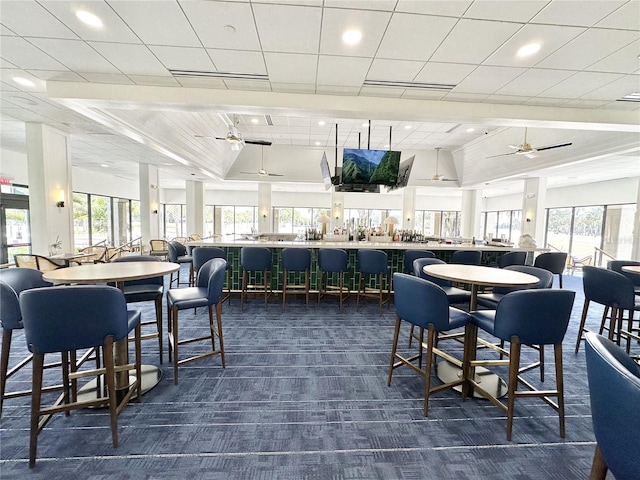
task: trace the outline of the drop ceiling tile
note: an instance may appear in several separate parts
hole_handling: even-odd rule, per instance
[[[199,78],[181,77],[176,79],[179,83],[181,85],[184,87],[207,88],[220,89],[226,90],[226,86],[223,80],[216,78],[209,78],[205,77]]]
[[[144,43],[154,45],[166,45],[188,47],[200,47],[201,44],[191,26],[177,2],[162,0],[156,0],[152,2],[114,1],[109,4],[124,21]],[[170,28],[162,28],[162,26],[170,26]]]
[[[164,65],[167,69],[176,70],[199,71],[215,71],[215,68],[209,56],[204,48],[173,47],[161,46],[153,46],[149,47],[154,54]]]
[[[447,1],[437,0],[423,0],[419,1],[413,0],[399,0],[395,10],[397,12],[404,12],[429,15],[446,16],[450,16],[457,17],[462,16],[473,2],[468,0]]]
[[[524,68],[506,67],[480,66],[469,75],[452,90],[456,93],[474,93],[493,94],[528,70]]]
[[[18,69],[2,69],[0,72],[0,79],[18,90],[30,93],[37,92],[46,92],[46,83],[42,80],[33,75],[30,74],[26,71]],[[28,87],[17,84],[13,79],[15,77],[20,77],[25,78],[34,82],[34,87]]]
[[[477,102],[481,102],[486,99],[488,95],[486,94],[459,93],[453,92],[449,92],[442,100],[449,101],[464,101]]]
[[[264,53],[265,60],[270,81],[276,83],[292,83],[315,84],[317,71],[318,55],[298,54],[292,54]]]
[[[58,60],[68,68],[79,73],[83,72],[104,73],[119,73],[115,67],[86,43],[84,41],[41,38],[34,38],[29,40],[45,52]]]
[[[426,83],[433,83],[453,85],[457,85],[466,77],[474,71],[476,67],[475,65],[432,62],[427,62],[424,67],[419,73],[414,80],[415,82]]]
[[[15,1],[9,1],[3,0],[1,5],[2,11],[2,24],[20,36],[47,37],[51,37],[65,39],[74,39],[78,37],[61,22],[52,15],[44,8],[36,2],[19,0]]]
[[[89,42],[89,45],[97,51],[124,74],[159,76],[171,76],[165,67],[149,49],[148,46],[120,43]]]
[[[74,72],[66,71],[33,70],[28,70],[29,73],[38,78],[45,81],[50,81],[48,80],[57,81],[82,82],[88,81],[80,75]]]
[[[255,4],[253,10],[262,48],[266,52],[306,53],[317,54],[319,50],[320,40],[320,29],[322,18],[322,9],[313,7]]]
[[[383,87],[367,86],[363,86],[359,95],[363,96],[378,97],[401,98],[406,89],[401,88]]]
[[[486,98],[484,103],[510,104],[517,105],[523,104],[525,102],[531,97],[527,96],[521,96],[499,95],[491,95]]]
[[[589,66],[614,53],[618,50],[636,41],[640,38],[640,32],[636,32],[617,30],[590,29],[540,62],[535,66],[543,68],[551,68],[581,70]]]
[[[533,18],[532,23],[542,23],[560,25],[570,25],[590,27],[597,23],[624,4],[626,0],[613,0],[583,3],[583,1],[569,0],[550,2],[540,13]]]
[[[245,50],[260,51],[260,44],[251,7],[248,3],[213,1],[205,2],[181,1],[180,4],[203,45],[208,48]]]
[[[356,96],[359,94],[361,87],[330,85],[322,85],[318,84],[316,87],[316,92],[319,94],[342,95],[352,95]]]
[[[617,100],[628,94],[640,91],[640,75],[627,75],[615,81],[601,87],[582,96],[581,99],[592,100],[608,100],[612,101]]]
[[[425,62],[401,60],[375,59],[371,65],[370,69],[367,75],[367,79],[372,80],[395,81],[412,82],[424,65]]]
[[[305,93],[314,94],[316,91],[315,83],[310,84],[290,83],[281,83],[272,81],[271,83],[272,91],[276,92],[289,93]]]
[[[429,59],[457,22],[452,18],[444,18],[440,17],[395,13],[392,18],[376,54],[376,58],[381,58],[425,61]]]
[[[83,77],[89,82],[94,83],[100,83],[117,84],[130,85],[134,83],[126,76],[121,74],[95,73],[83,73]]]
[[[640,102],[635,102],[617,101],[606,104],[606,108],[613,110],[634,111],[640,111]]]
[[[583,100],[580,99],[576,100],[571,100],[567,102],[564,106],[570,108],[582,108],[591,109],[604,107],[609,102],[605,101],[591,100]]]
[[[567,104],[567,98],[559,98],[537,97],[532,97],[523,103],[527,105],[544,106],[548,106],[561,107]]]
[[[528,70],[494,93],[502,95],[522,95],[535,96],[548,89],[572,75],[574,72],[563,70],[548,70],[535,68]]]
[[[328,7],[360,9],[372,10],[393,11],[398,0],[369,0],[365,1],[341,0],[324,0],[324,6]]]
[[[640,30],[640,25],[638,21],[640,17],[640,2],[636,1],[629,1],[596,24],[597,27],[611,28],[615,29]]]
[[[326,8],[323,13],[322,28],[322,35],[320,49],[321,54],[347,56],[373,57],[379,47],[383,35],[387,27],[391,16],[390,12],[384,12],[360,10],[350,10]],[[359,29],[362,33],[362,41],[356,45],[346,45],[342,40],[343,33],[351,29]]]
[[[633,73],[637,73],[640,66],[638,59],[640,52],[640,40],[639,40],[617,51],[586,68],[586,70],[603,72],[620,73],[625,73],[629,74]]]
[[[447,93],[446,91],[439,91],[423,89],[406,89],[402,97],[406,99],[420,99],[439,100],[444,98]]]
[[[263,75],[267,74],[263,54],[260,52],[211,49],[206,49],[215,66],[217,71],[223,72],[244,73],[259,74]]]
[[[367,58],[360,58],[320,55],[318,62],[318,66],[317,85],[332,85],[360,87],[363,83],[371,64],[371,59]]]
[[[525,23],[529,21],[543,8],[549,3],[547,0],[540,0],[536,1],[526,0],[520,0],[516,1],[510,0],[493,0],[489,1],[474,1],[464,13],[464,18],[486,19],[509,22],[518,22]]]
[[[68,69],[58,61],[32,44],[21,37],[7,36],[0,37],[0,54],[4,60],[12,63],[22,69],[36,69],[64,71]]]
[[[514,23],[484,21],[463,19],[458,22],[451,32],[430,59],[432,61],[455,63],[481,63],[485,60],[522,26]]]
[[[10,62],[2,58],[0,58],[0,68],[8,68],[15,69],[19,68],[17,65]],[[0,38],[0,45],[2,41]],[[0,55],[2,54],[0,51]]]
[[[172,76],[158,76],[136,75],[127,75],[131,81],[138,85],[157,86],[179,86],[178,81]]]
[[[141,44],[140,40],[114,11],[107,2],[83,2],[63,0],[48,0],[38,2],[63,23],[80,38],[89,41],[117,42],[133,44]],[[103,23],[103,28],[94,28],[77,19],[76,12],[81,9],[87,11],[95,15],[101,19]],[[35,35],[38,36],[53,36],[51,35]]]
[[[523,67],[531,67],[569,42],[585,31],[584,28],[547,25],[526,25],[509,39],[494,53],[483,63],[487,65]],[[537,43],[541,45],[540,50],[535,54],[525,57],[521,57],[517,56],[517,51],[522,47],[532,43]]]
[[[237,90],[260,91],[271,91],[271,84],[267,81],[246,80],[240,79],[225,79],[224,81],[228,89]]]
[[[541,93],[541,96],[568,99],[580,97],[601,86],[612,82],[622,77],[620,74],[616,74],[589,72],[579,72],[564,80]]]

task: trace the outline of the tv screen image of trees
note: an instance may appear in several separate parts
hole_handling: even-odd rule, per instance
[[[342,183],[347,184],[377,184],[390,186],[396,184],[398,174],[401,152],[397,151],[354,149],[349,149],[345,148],[343,152],[342,177]]]

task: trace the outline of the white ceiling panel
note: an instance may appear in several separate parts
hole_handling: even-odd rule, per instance
[[[506,67],[480,66],[470,74],[454,88],[454,93],[481,93],[492,94],[498,91],[503,87],[527,71],[525,68]]]
[[[165,45],[189,47],[197,47],[202,46],[185,15],[177,2],[165,0],[155,0],[151,2],[123,1],[113,1],[109,4],[144,43],[154,45]],[[159,25],[165,25],[169,28],[158,28]]]
[[[291,83],[314,84],[316,83],[318,56],[316,55],[277,53],[264,53],[265,60],[270,81],[280,83]]]
[[[262,49],[267,52],[277,52],[317,54],[320,46],[320,30],[322,18],[322,8],[278,5],[267,5],[255,4],[253,8],[255,19],[259,34]],[[291,42],[289,35],[282,35],[282,31],[286,31],[296,38],[296,42]]]
[[[215,66],[217,71],[224,72],[267,75],[267,70],[262,52],[248,51],[222,50],[217,49],[206,49]]]
[[[38,2],[79,37],[87,41],[117,42],[135,44],[141,43],[141,41],[112,9],[106,2],[90,1],[45,0]],[[97,16],[103,22],[103,28],[98,28],[92,27],[79,20],[75,13],[80,10],[84,10]]]
[[[513,23],[484,21],[463,19],[459,21],[431,58],[430,61],[479,64],[483,62],[523,25]]]
[[[79,72],[110,73],[120,73],[115,67],[86,43],[80,40],[69,40],[45,38],[34,38],[29,40],[46,53],[55,58],[69,69]]]
[[[623,75],[615,74],[588,72],[579,72],[564,80],[548,89],[543,92],[544,96],[560,98],[573,98],[576,96],[582,96],[588,93],[592,90],[594,84],[605,84],[613,82],[621,78]]]
[[[11,62],[15,65],[19,65],[24,69],[39,69],[63,71],[68,70],[64,65],[28,41],[20,37],[6,36],[0,37],[0,54],[4,60]]]
[[[591,2],[587,3],[579,0],[566,0],[558,1],[557,0],[549,3],[532,21],[535,23],[543,23],[561,25],[570,25],[591,27],[622,6],[626,0],[611,0],[604,2]]]
[[[320,55],[318,63],[318,72],[317,83],[320,85],[329,85],[360,86],[364,81],[372,61],[368,58],[358,58]]]
[[[264,91],[270,91],[272,90],[270,82],[258,80],[232,79],[225,79],[224,82],[228,89],[237,90]]]
[[[495,20],[507,22],[518,22],[525,23],[529,21],[542,9],[549,3],[547,0],[520,0],[516,1],[510,0],[476,0],[470,6],[464,14],[464,18],[469,18],[491,20]]]
[[[372,57],[378,49],[392,14],[388,12],[336,9],[324,9],[320,50],[321,54],[348,56]],[[345,45],[342,40],[343,32],[356,28],[362,32],[362,41],[356,45]]]
[[[351,0],[324,0],[324,5],[327,7],[346,8],[357,9],[378,10],[387,11],[393,11],[395,6],[396,6],[397,0],[370,0],[359,2],[354,2]]]
[[[629,1],[602,20],[596,25],[597,27],[618,29],[639,30],[640,28],[640,23],[638,20],[640,17],[640,2],[634,0]]]
[[[68,71],[60,71],[38,70],[29,70],[30,74],[40,79],[45,81],[50,80],[70,82],[86,82],[87,80],[82,76],[74,72]]]
[[[83,77],[89,82],[96,83],[119,84],[134,84],[127,76],[120,74],[98,73],[83,73]]]
[[[209,56],[204,48],[173,47],[167,46],[150,46],[151,51],[162,63],[168,69],[176,70],[199,71],[214,71],[215,68]]]
[[[426,83],[433,83],[453,85],[457,85],[466,77],[476,69],[476,66],[463,64],[455,64],[432,62],[427,62],[415,78],[415,82]]]
[[[424,65],[424,62],[401,60],[377,59],[373,61],[366,77],[369,79],[388,81],[400,81],[409,82],[413,81]]]
[[[9,0],[3,0],[1,7],[2,15],[0,20],[3,25],[10,29],[18,35],[29,37],[45,37],[73,39],[78,38],[75,34],[61,22],[52,15],[44,8],[36,2],[20,0],[13,1]]]
[[[146,45],[135,45],[119,43],[89,42],[90,46],[98,52],[124,74],[163,76],[168,76],[170,75],[166,68],[149,49]]]
[[[634,73],[640,73],[640,62],[638,61],[640,54],[640,40],[639,40],[619,50],[597,62],[585,68],[586,70],[604,72],[621,73],[625,73],[629,74]]]
[[[401,98],[405,91],[406,90],[402,88],[388,87],[364,86],[361,90],[361,95],[366,96],[378,97]]]
[[[182,1],[180,4],[203,45],[210,48],[260,51],[260,45],[251,7],[248,3],[217,1],[198,2],[192,1]]]
[[[456,19],[430,16],[420,16],[405,14],[395,14],[391,20],[377,53],[378,57],[393,59],[418,60],[427,61],[456,23]]]
[[[535,68],[528,70],[494,93],[505,95],[526,95],[535,96],[557,84],[564,80],[573,74],[573,72],[562,70],[547,70]]]
[[[411,0],[399,0],[395,10],[401,12],[405,12],[417,14],[458,17],[462,16],[473,2],[468,0],[448,1],[445,2],[441,0],[423,0],[419,1]]]
[[[139,75],[132,75],[128,75],[130,80],[136,84],[140,85],[155,86],[179,86],[178,81],[174,77],[170,76],[161,76]]]
[[[594,90],[582,96],[583,99],[601,100],[613,98],[617,100],[628,94],[640,92],[640,75],[628,75]]]
[[[307,84],[280,83],[279,83],[271,81],[271,87],[273,92],[286,93],[305,93],[312,94],[316,93],[316,88],[315,83]]]

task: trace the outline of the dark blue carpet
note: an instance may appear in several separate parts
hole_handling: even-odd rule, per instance
[[[6,400],[0,428],[0,478],[159,479],[433,479],[587,479],[594,448],[583,346],[576,357],[573,350],[582,302],[581,277],[565,276],[565,287],[578,291],[568,334],[565,338],[564,362],[567,426],[566,439],[560,439],[556,413],[537,398],[517,401],[512,442],[506,441],[504,414],[484,399],[462,400],[457,392],[445,391],[432,395],[428,419],[422,416],[423,383],[418,375],[407,369],[396,369],[390,388],[386,383],[395,315],[392,307],[379,316],[375,301],[368,301],[356,312],[354,298],[348,302],[342,315],[333,299],[306,309],[301,299],[293,299],[284,312],[276,296],[265,311],[260,300],[250,300],[242,313],[237,298],[224,306],[223,319],[227,366],[222,370],[219,356],[181,366],[179,386],[173,384],[172,365],[165,359],[162,382],[143,397],[142,402],[129,404],[119,417],[119,448],[112,448],[106,410],[73,411],[71,416],[57,415],[39,436],[37,467],[28,469],[29,397]],[[193,311],[181,312],[180,330],[185,336],[206,327],[206,312],[201,308],[195,317]],[[156,340],[143,342],[144,363],[159,364]],[[9,390],[29,387],[30,371],[10,380]],[[14,362],[25,348],[23,335],[14,336]],[[553,386],[552,354],[549,350],[546,385]],[[589,325],[599,325],[600,309],[591,308]],[[152,307],[141,303],[146,318],[152,318]],[[461,354],[461,346],[451,342],[449,349]],[[203,349],[195,345],[186,348],[193,352]],[[538,353],[530,351],[525,354],[533,360]],[[536,370],[529,375],[536,384]]]

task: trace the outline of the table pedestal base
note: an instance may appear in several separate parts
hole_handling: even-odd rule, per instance
[[[83,401],[92,400],[106,396],[106,384],[103,377],[95,379],[84,385],[78,391],[78,400]],[[162,372],[157,366],[151,365],[142,365],[142,393],[143,395],[157,385],[160,381],[162,377]],[[129,389],[136,380],[135,370],[129,371]],[[126,393],[126,386],[124,390]]]
[[[483,367],[475,367],[475,381],[496,398],[500,398],[507,394],[507,384],[498,375]],[[436,364],[436,376],[444,383],[453,382],[462,378],[462,370],[455,365],[447,361],[442,360]],[[476,398],[486,398],[474,390],[473,395]],[[462,390],[462,386],[460,385],[452,388],[460,393]]]

